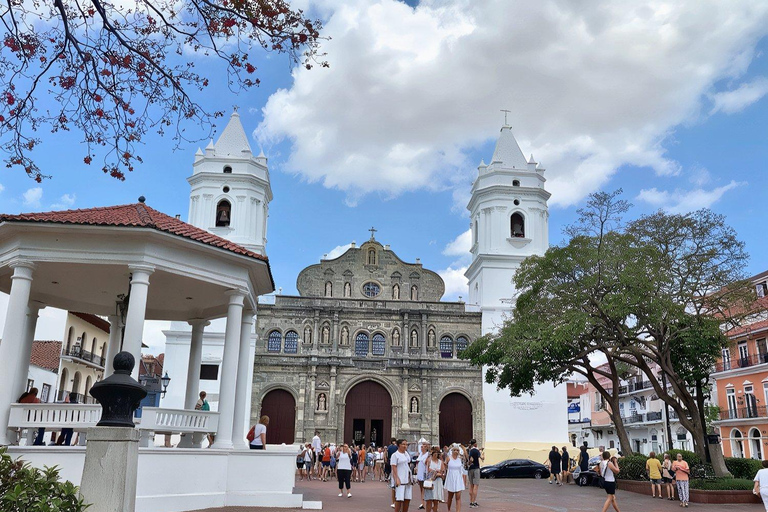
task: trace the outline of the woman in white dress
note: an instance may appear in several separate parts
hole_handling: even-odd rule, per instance
[[[461,512],[461,492],[466,489],[466,476],[464,472],[464,467],[463,462],[460,456],[460,449],[457,445],[453,445],[448,459],[447,468],[447,472],[444,487],[448,494],[447,503],[448,510],[450,511],[454,496],[456,500],[456,512]]]
[[[430,445],[426,442],[420,445],[420,453],[418,457],[417,474],[417,479],[421,493],[421,503],[418,508],[423,509],[425,508],[424,487],[423,483],[425,479],[426,468],[426,464],[429,458]]]
[[[443,500],[443,477],[445,476],[446,466],[441,457],[442,453],[439,447],[435,446],[431,450],[430,456],[425,463],[425,482],[429,482],[424,487],[424,498],[426,505],[426,512],[437,512],[439,502]]]

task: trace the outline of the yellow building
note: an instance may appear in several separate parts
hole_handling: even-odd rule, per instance
[[[59,383],[55,401],[63,402],[67,399],[81,403],[96,403],[89,393],[93,384],[101,380],[104,376],[105,362],[110,329],[109,322],[95,315],[73,312],[68,312],[62,346],[61,361],[59,371]]]

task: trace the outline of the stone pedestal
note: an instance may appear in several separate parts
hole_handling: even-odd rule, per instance
[[[94,427],[87,430],[88,440],[80,491],[81,495],[85,502],[91,504],[88,512],[134,512],[136,501],[139,436],[139,430],[127,427]]]

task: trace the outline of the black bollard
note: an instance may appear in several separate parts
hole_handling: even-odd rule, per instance
[[[134,412],[139,406],[142,399],[147,396],[147,392],[136,380],[131,377],[131,373],[135,365],[135,359],[131,353],[124,351],[116,354],[113,360],[114,373],[102,381],[98,382],[91,387],[90,394],[102,405],[102,416],[96,426],[121,427],[127,427],[134,428],[133,416]]]

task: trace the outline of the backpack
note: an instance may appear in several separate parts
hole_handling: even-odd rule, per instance
[[[255,426],[256,425],[252,426],[247,435],[246,438],[249,442],[252,442],[255,438]]]
[[[297,455],[296,462],[299,463],[304,463],[304,456],[306,452],[306,450],[304,450],[299,454]]]

